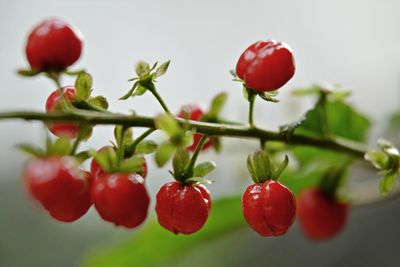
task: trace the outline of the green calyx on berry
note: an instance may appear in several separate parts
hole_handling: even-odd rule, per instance
[[[278,180],[279,176],[280,176],[287,166],[289,162],[288,156],[285,155],[285,157],[281,164],[277,167],[274,167],[272,162],[266,152],[262,150],[258,150],[253,154],[248,156],[247,161],[247,167],[249,171],[251,177],[255,183],[262,183],[269,179],[274,180]]]
[[[378,141],[378,145],[379,149],[370,151],[365,154],[365,159],[371,162],[374,167],[378,170],[378,174],[381,178],[380,183],[380,190],[383,195],[390,193],[394,186],[396,178],[400,178],[400,154],[399,149],[389,142],[382,139]]]
[[[333,200],[343,202],[347,202],[347,196],[341,193],[341,189],[345,183],[347,178],[347,166],[340,166],[338,167],[333,167],[328,169],[323,176],[319,184],[319,188],[324,195],[328,198]]]
[[[186,149],[177,149],[172,160],[173,172],[170,172],[176,180],[182,183],[187,184],[200,184],[209,183],[212,182],[204,178],[208,174],[215,169],[216,166],[214,162],[210,161],[203,162],[196,165],[193,161],[193,155],[191,159],[189,153]]]
[[[120,98],[120,100],[125,100],[131,97],[143,95],[147,90],[154,91],[155,87],[154,82],[155,84],[157,78],[163,75],[167,72],[170,62],[171,61],[166,61],[157,67],[158,63],[157,61],[151,68],[147,62],[141,61],[136,64],[135,72],[137,76],[127,80],[131,82],[134,81],[134,83],[129,91],[125,95]]]

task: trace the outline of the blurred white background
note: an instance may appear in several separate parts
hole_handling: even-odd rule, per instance
[[[16,0],[10,1],[0,0],[0,77],[1,85],[0,110],[19,109],[29,109],[43,110],[46,97],[54,88],[53,84],[44,78],[22,79],[15,74],[16,69],[27,66],[24,54],[25,38],[32,27],[44,18],[51,16],[60,17],[79,28],[85,37],[83,57],[71,68],[78,69],[84,68],[94,76],[94,94],[107,96],[112,110],[119,111],[135,110],[141,114],[154,115],[161,109],[150,95],[122,102],[117,99],[128,90],[130,84],[126,80],[134,75],[134,64],[139,60],[145,60],[150,62],[172,60],[167,74],[159,79],[158,88],[172,110],[178,110],[181,104],[200,102],[206,107],[211,97],[221,91],[229,91],[230,97],[224,113],[230,119],[246,120],[247,112],[240,85],[232,82],[228,70],[233,69],[240,54],[249,44],[262,39],[274,39],[288,43],[294,50],[297,68],[294,78],[280,90],[280,105],[257,102],[256,111],[256,122],[275,130],[278,125],[294,120],[309,107],[311,101],[297,100],[290,96],[291,89],[322,81],[336,82],[353,91],[351,99],[360,111],[367,112],[379,126],[389,113],[400,107],[400,54],[399,50],[400,36],[400,1],[365,0],[311,1],[268,0],[246,1],[222,0],[185,1],[181,0],[157,1],[49,0],[45,1]],[[44,136],[42,126],[38,123],[26,123],[15,121],[0,123],[0,183],[11,183],[13,188],[19,188],[19,168],[25,158],[12,147],[15,143],[29,141],[40,143]],[[225,162],[238,161],[237,168],[222,168],[214,172],[220,182],[211,187],[211,192],[228,193],[234,190],[226,181],[237,171],[247,175],[242,157],[231,156],[233,149],[223,155]],[[88,145],[95,148],[104,145],[111,137],[112,129],[108,127],[99,127]],[[150,170],[150,182],[152,195],[160,183],[170,180],[165,170]],[[9,213],[0,223],[10,226],[18,222]],[[222,164],[221,158],[210,152],[209,156]],[[9,236],[9,242],[17,242],[16,234]],[[26,209],[29,216],[37,212]],[[70,84],[73,80],[64,80],[64,84]],[[100,224],[99,218],[89,217]],[[19,207],[25,208],[26,203],[22,202]],[[17,190],[19,199],[23,193]],[[92,226],[93,221],[83,225]]]

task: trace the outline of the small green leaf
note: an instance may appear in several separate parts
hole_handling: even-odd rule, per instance
[[[28,77],[32,77],[36,76],[42,72],[42,71],[30,69],[20,69],[16,72],[21,76]]]
[[[177,149],[173,158],[172,165],[173,163],[174,176],[177,178],[183,177],[187,166],[188,166],[190,159],[189,153],[186,150],[182,149]]]
[[[142,77],[150,73],[150,67],[148,63],[143,61],[139,61],[136,65],[135,69],[136,73],[139,77]]]
[[[56,141],[51,147],[51,148],[48,152],[47,150],[48,155],[56,155],[61,156],[68,155],[70,152],[72,148],[72,145],[70,139],[66,138],[60,138],[56,140]]]
[[[22,143],[24,144],[19,144],[15,147],[18,147],[16,148],[27,154],[36,157],[41,157],[45,156],[45,150],[44,152],[41,148],[28,144],[26,144]]]
[[[82,163],[91,157],[91,155],[90,151],[86,150],[88,151],[83,151],[75,155],[76,160],[80,163]]]
[[[390,159],[388,155],[382,151],[374,150],[372,151],[370,151],[365,154],[365,159],[373,164],[373,166],[379,170],[384,170],[388,168],[390,163]]]
[[[135,82],[132,86],[130,90],[123,96],[118,99],[120,100],[125,100],[132,96],[135,90],[139,84],[138,82]]]
[[[183,182],[186,184],[211,184],[213,181],[207,179],[203,177],[192,177],[187,179]]]
[[[255,182],[262,182],[266,180],[271,178],[272,173],[271,168],[272,170],[271,163],[269,159],[269,158],[265,152],[261,150],[257,150],[253,155],[249,155],[247,159],[247,166],[251,177],[252,177]]]
[[[243,96],[248,102],[249,100],[250,95],[249,97],[249,91],[244,85],[243,88]]]
[[[273,173],[271,179],[274,180],[278,180],[278,179],[282,173],[286,168],[288,166],[289,160],[288,156],[286,154],[285,157],[282,163],[278,166],[277,170]]]
[[[255,170],[253,161],[253,157],[252,155],[248,155],[247,160],[247,167],[250,174],[250,175],[255,182],[257,183],[258,181],[258,177]]]
[[[92,79],[91,75],[85,72],[81,72],[77,77],[75,83],[76,95],[76,99],[79,100],[87,100],[89,97],[91,93],[92,83]]]
[[[173,144],[169,143],[164,143],[159,146],[155,154],[155,160],[158,167],[163,167],[168,161],[171,157],[175,150],[175,146]]]
[[[387,171],[381,174],[383,174],[383,175],[380,181],[380,190],[383,195],[387,195],[393,189],[396,179],[396,172],[392,171]]]
[[[212,142],[212,146],[217,153],[220,153],[222,149],[221,139],[217,137],[211,137]]]
[[[140,96],[144,94],[145,92],[146,94],[147,88],[139,84],[136,89],[132,95],[132,97],[135,96]]]
[[[222,92],[214,97],[211,103],[210,109],[207,115],[212,118],[216,118],[218,117],[220,113],[222,108],[226,102],[228,96],[226,92]]]
[[[143,170],[144,158],[140,156],[136,155],[122,161],[120,164],[119,169],[121,172],[130,173],[141,173]]]
[[[262,98],[262,99],[267,101],[270,102],[277,103],[280,101],[274,97],[278,94],[276,90],[275,92],[266,92],[257,94]]]
[[[209,173],[215,169],[216,165],[215,163],[211,161],[207,161],[199,164],[194,168],[193,176],[199,177],[203,177],[207,175]]]
[[[151,140],[142,140],[136,147],[135,152],[139,154],[148,154],[152,153],[156,150],[158,146],[156,142]]]
[[[95,96],[97,97],[89,98],[88,103],[98,108],[102,109],[107,110],[109,106],[108,102],[106,98],[102,96]]]
[[[159,77],[165,74],[166,73],[170,63],[170,61],[169,61],[162,63],[157,69],[155,73],[155,77]]]
[[[193,132],[189,131],[186,131],[184,135],[182,143],[182,147],[187,147],[192,145],[193,143]]]
[[[180,136],[182,132],[182,130],[175,118],[170,115],[164,114],[160,115],[155,118],[155,124],[157,128],[162,130],[166,132],[170,137]]]
[[[117,145],[117,147],[123,149],[126,143],[131,141],[132,139],[132,132],[131,128],[127,128],[126,126],[118,125],[114,127],[114,137],[116,141]]]

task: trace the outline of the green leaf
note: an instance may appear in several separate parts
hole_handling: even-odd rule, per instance
[[[175,150],[175,146],[173,144],[169,143],[164,143],[159,146],[155,154],[155,160],[158,167],[163,167],[168,161],[171,157]]]
[[[276,91],[274,92],[266,92],[257,94],[263,99],[263,100],[274,103],[278,103],[280,101],[276,98],[274,97],[279,93]]]
[[[295,130],[303,123],[306,118],[306,116],[303,116],[298,120],[294,122],[284,125],[280,126],[279,129],[280,134],[284,136],[285,138],[286,143],[289,143],[291,138],[292,137]]]
[[[139,154],[148,154],[152,153],[156,150],[158,146],[156,142],[151,140],[142,140],[136,147],[135,152]]]
[[[105,110],[107,110],[109,106],[108,102],[106,98],[102,96],[95,96],[97,97],[89,98],[88,103],[98,108]]]
[[[136,73],[139,77],[142,77],[150,73],[150,67],[148,63],[143,61],[139,61],[136,65],[135,69]]]
[[[124,267],[139,266],[143,267],[160,266],[175,266],[178,260],[205,245],[209,245],[213,241],[220,240],[231,233],[244,229],[247,225],[242,214],[240,196],[214,200],[209,219],[206,224],[199,232],[189,235],[174,235],[163,228],[154,220],[147,222],[141,229],[137,230],[137,234],[121,244],[111,246],[107,243],[108,248],[90,252],[84,260],[83,267]]]
[[[207,115],[212,118],[218,118],[222,108],[225,104],[228,96],[226,92],[222,92],[214,97],[212,100],[210,108]]]
[[[103,169],[108,172],[112,172],[112,171],[117,169],[117,161],[118,161],[116,152],[114,148],[112,147],[108,147],[104,149],[103,149],[98,152],[94,151],[90,151],[89,153],[96,161],[101,167]]]
[[[250,97],[249,92],[249,91],[244,85],[243,88],[243,92],[242,90],[243,96],[248,102],[250,98],[248,97]]]
[[[144,94],[148,89],[145,87],[139,84],[134,92],[133,91],[132,97],[135,96],[140,96]]]
[[[381,174],[383,175],[380,181],[380,190],[383,195],[387,195],[393,189],[396,179],[397,173],[393,171],[385,171],[385,172]]]
[[[282,163],[278,166],[277,170],[273,173],[271,179],[275,180],[279,180],[278,179],[283,172],[286,168],[288,166],[289,160],[288,156],[286,154],[285,157]]]
[[[155,77],[159,77],[165,74],[166,73],[170,63],[170,61],[169,61],[162,63],[157,69],[155,73]]]
[[[182,132],[182,130],[176,119],[170,115],[166,114],[158,115],[155,119],[155,124],[157,128],[162,130],[166,132],[170,138],[171,137],[180,136]]]
[[[38,147],[34,146],[30,144],[28,144],[22,143],[24,144],[19,144],[15,147],[23,152],[31,156],[37,157],[41,157],[45,156],[45,151]]]
[[[118,99],[120,100],[125,100],[132,96],[135,90],[139,84],[138,82],[135,82],[132,86],[130,90],[123,96]]]
[[[51,149],[47,151],[48,155],[54,155],[61,156],[68,155],[70,152],[72,148],[72,145],[70,139],[66,138],[60,138],[56,140],[56,141],[51,147]]]
[[[78,154],[75,155],[76,160],[80,163],[82,163],[91,157],[91,152],[87,150],[88,151],[83,151],[78,153]]]
[[[220,153],[222,149],[221,139],[217,137],[213,136],[215,137],[211,137],[212,142],[212,146],[215,151],[215,152]]]
[[[185,184],[210,184],[214,181],[211,181],[203,177],[192,177],[184,180]]]
[[[180,178],[184,176],[185,172],[186,169],[189,163],[190,159],[189,153],[186,150],[182,149],[177,149],[173,158],[172,164],[173,164],[174,175],[176,178]]]
[[[87,100],[89,97],[91,93],[92,83],[92,79],[91,75],[85,72],[81,72],[77,77],[75,83],[76,95],[76,99],[79,100]]]
[[[119,169],[121,172],[130,173],[141,173],[143,170],[144,158],[140,156],[136,155],[122,161],[120,164]]]
[[[383,170],[388,168],[389,167],[390,159],[388,155],[382,151],[377,150],[373,150],[368,152],[365,154],[365,159],[373,164],[373,166],[379,170]]]
[[[131,128],[127,128],[126,126],[118,125],[114,127],[114,136],[117,143],[117,147],[123,149],[126,143],[131,141],[132,139],[132,132]]]
[[[17,71],[18,75],[25,77],[32,77],[36,76],[42,72],[42,71],[30,69],[20,69]]]
[[[209,173],[215,169],[216,165],[215,163],[211,161],[207,161],[199,164],[194,168],[193,176],[198,177],[203,177],[207,175]]]

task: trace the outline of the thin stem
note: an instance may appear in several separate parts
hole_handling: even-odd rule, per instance
[[[169,114],[171,114],[170,110],[169,109],[161,96],[156,89],[154,85],[154,84],[151,83],[148,87],[148,89],[154,96],[162,107],[165,112]]]
[[[189,178],[192,177],[194,169],[195,164],[198,157],[201,151],[201,150],[209,137],[205,135],[203,135],[200,140],[192,156],[188,166],[186,170],[186,174],[187,174]]]
[[[156,130],[155,128],[150,128],[144,132],[134,140],[131,144],[126,147],[125,152],[125,156],[129,157],[130,156],[134,154],[136,149],[137,145],[142,141],[148,136]]]
[[[70,155],[75,155],[76,152],[82,139],[84,135],[80,130],[78,134],[78,135],[73,144],[71,151],[70,150]]]
[[[122,132],[120,136],[120,140],[116,140],[118,145],[117,152],[118,163],[122,163],[121,162],[124,158],[124,146],[127,127],[125,126],[122,127]]]
[[[248,89],[248,94],[249,108],[248,121],[251,128],[253,128],[255,127],[254,122],[254,107],[256,96],[256,94],[255,94],[249,90]]]
[[[85,123],[93,125],[123,125],[129,127],[139,127],[156,128],[153,117],[130,115],[111,113],[105,113],[89,111],[81,111],[78,113],[68,113],[56,112],[48,113],[29,111],[12,111],[10,112],[0,112],[0,120],[21,119],[30,121],[31,120],[49,122],[68,122]],[[196,129],[196,132],[207,135],[244,138],[262,139],[268,141],[274,141],[287,142],[286,137],[278,132],[270,131],[258,128],[253,128],[245,126],[216,123],[209,123],[175,118],[182,125],[186,125],[192,129]],[[356,157],[363,158],[365,153],[365,149],[363,145],[359,143],[355,143],[346,139],[332,138],[328,140],[320,138],[311,137],[294,133],[291,137],[288,144],[293,145],[311,146],[323,149],[331,150],[351,155]]]

